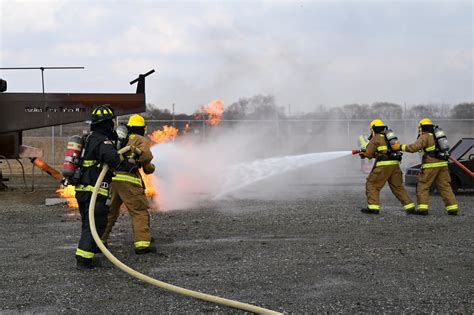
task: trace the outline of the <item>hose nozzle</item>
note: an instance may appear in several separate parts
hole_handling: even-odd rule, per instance
[[[352,151],[353,156],[354,155],[359,154],[361,151],[362,150],[354,149]]]

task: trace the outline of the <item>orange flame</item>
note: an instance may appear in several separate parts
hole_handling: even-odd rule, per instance
[[[139,169],[142,178],[145,185],[145,195],[149,197],[151,197],[157,195],[158,195],[158,191],[155,188],[153,184],[154,174],[145,174],[141,168],[140,171]]]
[[[178,129],[172,126],[164,125],[161,130],[156,130],[152,132],[153,133],[147,136],[155,143],[162,143],[167,141],[174,140],[178,134]],[[156,196],[158,195],[158,189],[154,185],[153,180],[154,182],[154,174],[146,175],[140,168],[141,175],[145,185],[145,195],[149,197]]]
[[[68,207],[73,208],[78,208],[78,204],[76,199],[75,198],[75,187],[70,185],[66,186],[60,186],[62,187],[56,190],[56,191],[59,195],[62,198],[66,198],[68,202]]]
[[[163,125],[163,130],[157,130],[153,131],[151,135],[147,135],[153,142],[157,143],[161,143],[170,140],[174,140],[176,137],[178,133],[178,129],[172,126],[165,125],[164,127]]]
[[[210,102],[210,103],[206,105],[201,107],[201,111],[206,113],[208,114],[208,118],[207,123],[210,125],[215,125],[219,124],[220,121],[224,112],[224,104],[222,100],[218,99],[219,100],[214,100]]]

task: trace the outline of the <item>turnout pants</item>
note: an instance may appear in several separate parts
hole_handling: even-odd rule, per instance
[[[76,192],[76,196],[78,199],[79,208],[82,222],[81,230],[81,234],[78,246],[76,250],[76,259],[80,260],[85,259],[92,259],[95,253],[100,252],[92,236],[89,221],[89,206],[92,194],[89,192]],[[103,233],[107,224],[108,207],[106,204],[106,199],[102,197],[98,196],[96,201],[96,205],[94,211],[94,215],[97,232],[100,238]]]
[[[438,191],[442,198],[448,212],[458,212],[458,205],[454,194],[451,188],[451,179],[448,168],[445,165],[444,167],[424,168],[422,167],[420,174],[418,175],[417,192],[418,211],[429,211],[429,191],[434,182]]]
[[[107,226],[103,235],[102,240],[106,242],[114,225],[119,215],[121,203],[125,204],[131,217],[134,236],[134,245],[137,249],[149,247],[151,239],[150,228],[150,217],[148,211],[148,200],[145,195],[143,188],[134,184],[120,181],[112,181],[110,188],[111,196],[111,201]]]
[[[401,170],[399,164],[394,165],[378,166],[373,168],[366,181],[366,192],[368,208],[373,211],[380,211],[380,201],[379,199],[380,191],[384,186],[387,181],[392,192],[401,203],[406,211],[414,210],[415,205],[409,196],[403,184],[403,179]]]

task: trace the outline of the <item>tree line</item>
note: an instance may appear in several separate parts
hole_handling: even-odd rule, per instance
[[[229,120],[259,120],[264,119],[273,120],[278,119],[282,120],[289,119],[372,119],[375,117],[383,119],[397,119],[426,117],[435,118],[474,119],[474,103],[461,103],[453,106],[446,104],[420,104],[407,108],[399,104],[387,102],[376,102],[372,104],[360,104],[356,103],[335,107],[329,107],[324,105],[320,105],[313,111],[305,113],[296,113],[289,115],[286,107],[277,105],[275,97],[271,95],[263,95],[259,94],[251,97],[244,97],[226,107],[222,119]],[[173,114],[167,109],[160,109],[152,104],[147,104],[147,109],[146,116],[149,119],[168,120],[173,120]],[[205,114],[196,111],[194,114],[178,114],[174,115],[174,119],[179,120],[193,120],[206,118]]]

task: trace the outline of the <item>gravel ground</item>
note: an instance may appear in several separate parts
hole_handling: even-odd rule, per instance
[[[362,176],[326,185],[323,180],[300,182],[296,179],[302,174],[293,173],[294,179],[266,190],[268,182],[261,182],[224,201],[204,201],[192,209],[153,213],[151,224],[159,254],[136,256],[133,252],[130,220],[127,214],[121,216],[112,235],[110,249],[119,259],[139,271],[168,283],[288,313],[474,313],[474,217],[473,213],[474,195],[467,192],[458,196],[461,212],[457,218],[445,215],[439,195],[431,198],[432,211],[428,217],[408,216],[402,213],[398,203],[386,188],[382,193],[383,207],[381,215],[373,216],[360,213],[359,208],[365,205],[364,181]],[[0,194],[0,251],[0,314],[19,313],[199,313],[203,312],[236,313],[240,311],[171,293],[133,279],[103,259],[105,267],[96,270],[80,271],[75,269],[74,252],[80,232],[80,222],[77,213],[62,206],[44,206],[44,198],[52,193],[50,188],[27,194],[16,191]]]

